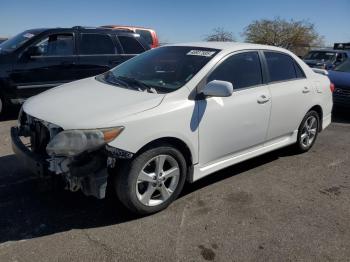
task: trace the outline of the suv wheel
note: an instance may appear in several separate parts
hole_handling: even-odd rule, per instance
[[[305,116],[299,127],[298,132],[298,137],[296,145],[298,151],[302,153],[307,151],[312,147],[316,140],[318,134],[319,126],[319,116],[317,112],[313,111],[309,111]]]
[[[0,116],[4,115],[3,114],[4,108],[4,102],[2,97],[0,94]]]
[[[124,164],[117,176],[115,185],[117,196],[124,205],[133,212],[143,215],[154,213],[166,208],[172,202],[178,197],[184,185],[186,176],[186,163],[182,154],[176,149],[170,146],[164,146],[150,149],[142,153],[130,162]]]

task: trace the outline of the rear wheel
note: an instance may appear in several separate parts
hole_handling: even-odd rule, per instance
[[[180,151],[170,146],[165,145],[157,148],[150,149],[142,153],[130,162],[124,164],[116,178],[116,182],[115,186],[117,195],[121,202],[129,209],[133,212],[143,215],[154,213],[166,208],[178,197],[184,185],[186,173],[186,163],[184,158]]]
[[[314,144],[317,138],[319,127],[320,122],[318,113],[315,111],[309,111],[305,116],[299,127],[298,132],[298,137],[297,141],[296,146],[297,151],[302,152],[300,153],[305,152],[309,150]]]

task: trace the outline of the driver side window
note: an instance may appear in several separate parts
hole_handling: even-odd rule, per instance
[[[38,43],[35,45],[39,48],[41,56],[58,56],[73,55],[74,53],[74,41],[73,34],[55,34],[47,37],[43,39]]]
[[[263,83],[262,73],[260,61],[259,57],[258,52],[244,52],[231,56],[221,63],[210,75],[207,80],[207,82],[214,80],[218,80],[227,81],[232,83],[234,89],[246,88],[259,85]]]

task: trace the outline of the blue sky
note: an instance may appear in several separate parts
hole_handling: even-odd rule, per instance
[[[75,25],[85,25],[94,26],[108,24],[127,24],[151,27],[157,30],[162,41],[172,42],[199,41],[215,27],[222,27],[226,30],[231,31],[239,41],[243,41],[241,34],[245,27],[254,20],[264,18],[273,18],[278,16],[282,18],[308,21],[314,23],[319,33],[324,36],[327,44],[335,42],[350,41],[350,0],[279,0],[264,0],[227,1],[223,0],[207,1],[176,0],[170,1],[162,0],[158,1],[114,0],[84,1],[78,0],[0,0],[0,36],[11,36],[26,29],[41,27],[69,27]]]

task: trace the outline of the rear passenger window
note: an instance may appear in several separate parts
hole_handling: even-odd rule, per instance
[[[115,47],[111,38],[109,35],[97,34],[81,34],[81,38],[79,48],[80,46],[80,54],[86,55],[103,54],[115,54],[116,52]]]
[[[283,81],[284,81],[297,78],[296,70],[294,64],[295,63],[293,59],[289,56],[284,54],[273,52],[264,52],[266,59],[270,78],[270,82]]]
[[[128,54],[137,54],[141,53],[145,51],[141,44],[134,38],[125,36],[120,36],[118,37],[125,53]]]
[[[145,41],[150,47],[153,43],[153,39],[150,31],[147,30],[137,29],[134,31],[138,34],[140,34],[140,36],[144,38]]]
[[[241,54],[233,55],[228,58],[219,65],[211,74],[208,78],[207,82],[214,80],[219,80],[231,82],[233,84],[233,88],[236,89],[254,86],[262,84],[262,77],[261,66],[259,56],[257,52],[246,52]]]

